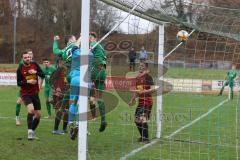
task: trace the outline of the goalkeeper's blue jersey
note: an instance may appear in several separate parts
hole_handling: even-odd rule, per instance
[[[81,54],[80,49],[81,48],[75,47],[72,49],[71,65],[70,76],[72,77],[79,76],[80,74],[80,52]]]
[[[70,100],[75,100],[77,101],[79,99],[78,94],[79,96],[80,84],[80,48],[76,47],[73,47],[71,51],[72,52],[71,55],[72,55],[71,58],[71,68],[69,76],[70,74]]]

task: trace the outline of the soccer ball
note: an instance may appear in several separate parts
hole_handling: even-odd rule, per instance
[[[182,42],[186,42],[188,39],[189,35],[187,31],[183,30],[182,30],[178,32],[177,35],[177,39]]]

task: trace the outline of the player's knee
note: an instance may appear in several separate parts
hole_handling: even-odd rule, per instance
[[[28,114],[34,114],[34,109],[28,109],[27,112],[28,110]]]
[[[36,111],[35,114],[35,118],[36,118],[40,119],[41,117],[41,112],[40,111]]]
[[[139,117],[136,117],[134,121],[136,125],[137,125],[141,124],[141,121]]]
[[[34,108],[33,104],[29,104],[28,103],[27,108],[28,113],[33,114],[34,114]]]
[[[48,101],[49,103],[53,103],[53,98],[49,98]]]
[[[17,104],[21,104],[22,103],[22,99],[20,98],[17,99]]]
[[[91,96],[90,99],[90,105],[95,105],[96,103],[96,99],[95,98]]]

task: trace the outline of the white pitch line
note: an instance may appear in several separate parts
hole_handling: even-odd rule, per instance
[[[239,142],[238,129],[238,120],[239,122],[238,117],[238,112],[240,111],[239,108],[239,98],[240,98],[238,93],[238,96],[236,108],[236,160],[239,160],[240,156],[239,158],[239,146],[238,148],[239,144],[238,146]]]
[[[219,104],[212,108],[207,112],[191,122],[182,127],[175,131],[171,134],[169,136],[165,136],[164,138],[168,138],[167,139],[172,137],[186,128],[187,128],[200,120],[205,117],[212,112],[221,106],[229,100],[227,99],[225,99],[225,100],[219,103]]]
[[[108,123],[108,125],[113,125],[128,126],[133,126],[133,124],[131,123]],[[0,119],[10,119],[15,120],[15,117],[12,117],[8,116],[10,117],[6,116],[0,116]],[[41,121],[45,121],[50,122],[54,121],[54,119],[42,118],[41,117]],[[88,123],[93,124],[100,124],[100,122],[96,121],[90,121],[92,120],[88,121]],[[20,120],[26,120],[26,118],[20,118]]]
[[[169,135],[164,137],[168,139],[172,137],[178,133],[192,125],[208,115],[215,110],[221,106],[229,100],[227,99],[225,100],[224,100],[212,108],[207,112],[202,115],[196,119],[185,125],[175,131]],[[143,145],[144,146],[135,149],[123,157],[120,158],[120,160],[126,160],[128,158],[133,156],[137,153],[143,150],[148,147],[152,146],[153,145],[159,141],[159,139],[156,139],[151,142],[151,143]]]

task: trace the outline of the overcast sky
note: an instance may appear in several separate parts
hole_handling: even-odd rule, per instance
[[[135,16],[134,15],[130,15],[120,26],[119,29],[124,32],[130,34],[137,34],[137,33],[139,34],[148,33],[152,31],[155,25],[151,22]],[[128,13],[121,11],[121,17],[125,18],[128,14]]]

